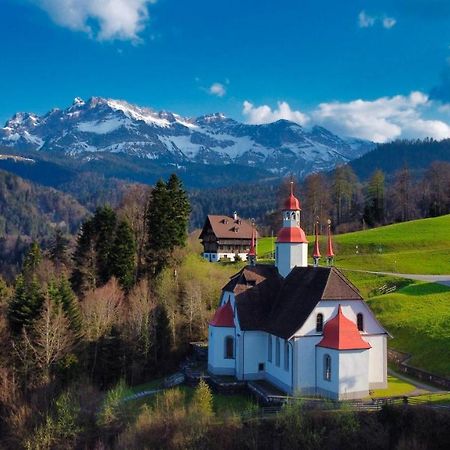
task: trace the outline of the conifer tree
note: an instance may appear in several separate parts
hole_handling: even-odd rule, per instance
[[[15,288],[15,292],[8,305],[8,320],[13,333],[19,333],[23,327],[29,327],[39,315],[41,311],[44,299],[42,292],[41,292],[37,278],[33,275],[31,281],[27,282],[23,275],[19,275],[16,280]]]
[[[74,269],[70,281],[73,288],[79,294],[95,288],[97,283],[96,257],[94,243],[94,227],[93,220],[89,219],[83,223],[77,238],[77,243],[73,259]]]
[[[213,414],[213,396],[210,388],[202,377],[195,391],[192,402],[193,402],[194,408],[203,418],[210,418]]]
[[[23,265],[23,274],[25,278],[29,281],[33,276],[36,272],[39,265],[42,260],[42,255],[40,247],[38,243],[34,241],[31,245],[29,250],[25,257]]]
[[[93,218],[93,224],[95,239],[95,246],[97,266],[97,270],[99,281],[102,284],[106,283],[112,276],[111,263],[117,219],[116,214],[109,205],[105,205],[105,206],[98,208]]]
[[[49,255],[50,259],[54,264],[58,270],[63,266],[68,264],[67,246],[69,241],[60,228],[57,228],[54,235],[49,251]]]
[[[158,275],[169,264],[171,255],[176,246],[185,246],[187,234],[187,226],[190,210],[190,206],[185,191],[183,190],[181,182],[176,175],[172,175],[167,184],[160,180],[157,183],[150,196],[149,205],[147,216],[148,238],[148,260],[152,275]]]
[[[123,220],[118,223],[110,258],[111,272],[118,280],[122,288],[127,291],[133,286],[135,279],[135,269],[136,265],[135,260],[136,245],[134,237],[133,231],[127,221]]]

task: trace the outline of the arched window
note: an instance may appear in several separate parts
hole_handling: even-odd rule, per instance
[[[296,218],[296,213],[294,212],[291,213],[291,218],[295,220]]]
[[[323,372],[324,380],[329,381],[331,381],[331,358],[329,354],[325,354],[324,356],[323,365]]]
[[[357,329],[360,331],[364,331],[364,318],[362,313],[358,313],[357,316]]]
[[[289,369],[289,345],[287,340],[286,339],[284,346],[284,368],[287,372]]]
[[[323,330],[323,315],[322,313],[318,313],[316,317],[316,332],[322,332]]]
[[[270,335],[268,335],[268,361],[271,362],[272,362],[272,336]]]
[[[232,336],[229,336],[225,337],[225,359],[234,359],[234,339]]]
[[[276,366],[279,367],[280,365],[280,341],[278,337],[276,339],[275,360]]]

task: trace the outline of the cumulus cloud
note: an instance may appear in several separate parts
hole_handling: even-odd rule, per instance
[[[350,136],[382,143],[399,138],[419,138],[432,137],[438,139],[450,138],[450,125],[443,120],[439,119],[439,107],[424,93],[416,91],[406,95],[398,95],[390,97],[382,97],[371,101],[359,99],[348,102],[328,102],[322,103],[308,112],[303,112],[292,110],[287,102],[278,102],[278,107],[274,109],[267,105],[256,106],[248,101],[244,101],[242,113],[247,123],[254,124],[270,123],[280,119],[286,119],[303,125],[310,123],[321,125],[342,136]]]
[[[246,122],[252,124],[261,124],[270,123],[281,119],[290,120],[304,126],[309,120],[308,115],[300,111],[291,109],[290,105],[286,102],[277,102],[277,108],[273,109],[269,105],[255,106],[250,101],[244,101],[242,113],[246,119]]]
[[[216,82],[210,86],[210,87],[208,91],[211,95],[215,95],[219,97],[223,97],[226,93],[226,89],[224,85],[222,83]]]
[[[372,27],[375,23],[376,18],[369,15],[368,15],[364,10],[359,13],[358,18],[358,24],[360,28],[365,28]]]
[[[389,29],[393,28],[397,22],[395,18],[386,16],[374,16],[370,15],[363,10],[358,14],[358,26],[361,28],[370,28],[374,26],[378,21],[384,28]]]
[[[427,95],[421,92],[412,92],[409,96],[398,95],[391,97],[382,97],[372,101],[368,101],[360,99],[348,102],[340,102],[320,103],[312,114],[314,121],[342,135],[352,136],[379,142],[384,142],[399,138],[417,138],[432,137],[438,139],[450,138],[450,125],[442,120],[426,118],[426,113],[432,113],[434,105]]]
[[[130,40],[134,42],[139,41],[139,33],[144,29],[149,18],[148,5],[157,0],[29,0],[48,13],[54,22],[61,26],[66,27],[72,30],[85,32],[90,36],[101,41],[112,40]]]

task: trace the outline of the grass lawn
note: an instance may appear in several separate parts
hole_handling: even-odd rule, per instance
[[[334,236],[336,256],[336,266],[340,268],[372,270],[377,271],[407,273],[432,274],[450,274],[450,225],[450,215],[440,217],[406,222],[373,229]],[[266,237],[258,240],[258,255],[264,259],[269,258],[274,245],[272,238]],[[325,248],[326,237],[321,235],[321,249]],[[311,254],[314,238],[309,236],[310,245],[309,254]]]
[[[378,389],[372,391],[370,397],[375,398],[393,397],[407,395],[414,391],[416,389],[415,386],[407,382],[392,376],[388,376],[388,389]]]
[[[349,271],[344,271],[345,275],[357,286],[382,324],[393,335],[393,339],[388,339],[388,346],[397,350],[412,354],[409,364],[444,376],[450,376],[450,288],[439,284],[400,279],[392,277]],[[388,294],[381,294],[380,286],[396,287],[396,291]]]
[[[257,404],[250,395],[242,394],[226,395],[213,393],[213,397],[214,411],[219,415],[239,414],[254,408],[258,405]],[[158,379],[130,388],[130,395],[149,390],[160,388],[163,379]],[[186,405],[190,403],[194,394],[195,388],[184,385],[181,385],[175,388],[180,389],[184,394]],[[137,407],[144,405],[142,404],[154,405],[157,400],[157,394],[133,400]]]

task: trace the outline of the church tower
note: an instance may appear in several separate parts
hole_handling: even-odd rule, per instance
[[[300,212],[301,210],[299,200],[293,195],[293,182],[291,182],[291,191],[289,196],[284,203],[282,227],[278,234],[276,244],[276,249],[275,264],[280,274],[285,278],[295,266],[306,267],[308,264],[308,242],[305,233],[300,226]]]

